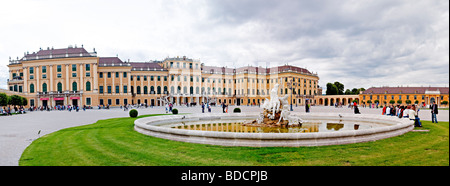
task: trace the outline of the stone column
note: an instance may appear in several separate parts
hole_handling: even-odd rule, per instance
[[[79,73],[80,71],[79,75],[80,79],[79,91],[83,91],[84,90],[84,86],[83,75],[84,77],[83,72],[83,65],[85,64],[80,64],[80,68]],[[81,100],[81,97],[80,98]]]
[[[97,67],[98,69],[97,63],[93,63],[92,65],[93,69],[93,88],[92,88],[94,92],[97,92],[98,90],[98,80]]]
[[[54,91],[53,84],[54,83],[53,78],[53,65],[49,65],[50,75],[50,81],[49,85],[50,89],[49,92],[52,91]],[[53,101],[52,102],[53,104]]]
[[[70,90],[69,79],[70,79],[69,72],[69,64],[66,64],[65,66],[66,70],[66,74],[65,79],[66,77],[66,83],[65,87],[66,91],[69,91]]]
[[[23,93],[28,93],[28,82],[27,84],[28,78],[28,74],[27,76],[28,70],[27,72],[28,68],[27,67],[23,67],[23,76],[24,80]]]
[[[36,92],[39,92],[40,90],[40,85],[41,87],[39,80],[40,79],[39,72],[39,66],[36,66],[35,69],[36,75],[35,80],[36,78],[36,87],[35,85],[36,89]]]

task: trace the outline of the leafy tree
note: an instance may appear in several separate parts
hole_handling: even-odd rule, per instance
[[[390,100],[389,102],[390,104],[394,104],[396,102],[394,100]]]
[[[405,103],[407,104],[411,104],[411,100],[406,100]]]
[[[8,103],[10,105],[22,105],[22,97],[17,95],[13,95],[9,97],[10,99]]]
[[[402,104],[402,100],[397,100],[398,105],[399,104]]]
[[[345,89],[347,90],[343,93],[346,95],[351,95],[352,93],[349,89]]]
[[[8,96],[4,93],[0,93],[0,106],[6,106],[8,102]]]
[[[343,95],[344,93],[344,85],[341,83],[337,81],[335,82],[334,83],[335,87],[336,85],[337,91],[337,95]]]
[[[338,90],[336,86],[337,85],[335,85],[331,83],[327,83],[326,87],[327,85],[326,95],[337,95]]]
[[[22,98],[22,106],[24,106],[28,104],[27,98],[24,97],[20,97]]]

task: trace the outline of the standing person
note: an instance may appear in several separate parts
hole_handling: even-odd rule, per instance
[[[226,105],[226,107],[225,112],[228,113],[228,105]]]
[[[308,100],[306,100],[305,107],[306,114],[307,113],[311,112],[309,110],[309,105]]]
[[[359,111],[358,107],[356,104],[354,107],[354,114],[361,114]]]
[[[167,114],[169,109],[167,108],[169,107],[167,103],[165,103],[165,111]]]
[[[391,107],[389,104],[386,108],[385,114],[386,116],[390,116],[391,112],[390,114],[391,108]]]
[[[438,113],[438,107],[436,103],[435,102],[434,100],[433,103],[430,107],[432,116],[432,123],[438,123],[437,118],[437,116],[436,116]]]
[[[226,106],[224,102],[222,103],[223,113],[225,113],[225,108]]]
[[[204,113],[205,107],[205,105],[202,101],[202,107],[201,105],[202,109],[202,113]]]

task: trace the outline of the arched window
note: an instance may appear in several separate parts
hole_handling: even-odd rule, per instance
[[[185,85],[183,88],[183,93],[186,94],[187,94],[187,87]]]
[[[60,82],[58,82],[57,86],[57,90],[58,92],[62,92],[62,83]]]
[[[194,94],[194,90],[192,86],[190,88],[190,94]]]
[[[167,86],[164,86],[164,92],[162,93],[167,94],[169,93],[167,92],[168,90]]]
[[[44,83],[42,85],[42,92],[47,92],[47,85],[48,84]]]
[[[171,86],[170,93],[173,93],[171,94],[175,93],[174,88],[175,87]]]
[[[30,84],[30,93],[34,93],[34,84]]]
[[[144,86],[144,94],[148,94],[148,87],[146,86]]]
[[[161,94],[161,87],[159,86],[157,86],[157,94]]]
[[[154,86],[151,86],[150,89],[150,94],[155,94]]]
[[[181,92],[181,87],[179,85],[177,88],[177,94],[180,94]]]
[[[199,87],[196,87],[196,94],[199,94]]]
[[[86,91],[91,91],[91,84],[88,80],[86,83]]]
[[[74,82],[73,81],[72,86],[73,91],[77,91],[77,84],[78,83]]]
[[[137,94],[141,94],[141,87],[139,86],[137,86]]]

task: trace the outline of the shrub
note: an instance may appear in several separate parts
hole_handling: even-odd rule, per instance
[[[137,117],[138,115],[138,111],[135,109],[133,109],[129,111],[129,116],[133,118]]]
[[[238,108],[234,108],[233,113],[241,113],[241,109],[237,107]]]
[[[173,109],[172,112],[172,114],[178,114],[178,110],[177,109]]]

